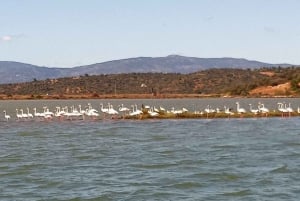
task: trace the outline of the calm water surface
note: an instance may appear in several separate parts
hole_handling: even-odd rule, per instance
[[[292,118],[212,119],[146,120],[115,120],[47,122],[28,121],[24,122],[13,121],[0,123],[0,200],[271,200],[298,200],[300,196],[300,117]]]

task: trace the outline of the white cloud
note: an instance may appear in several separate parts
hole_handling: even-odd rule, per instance
[[[7,36],[2,36],[1,39],[3,41],[11,41],[12,40],[12,36],[6,35]]]
[[[0,36],[0,42],[6,42],[18,40],[23,38],[28,37],[24,34],[13,34],[8,35]]]

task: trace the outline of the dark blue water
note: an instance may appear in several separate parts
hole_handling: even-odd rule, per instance
[[[298,200],[300,196],[300,117],[292,118],[211,119],[147,120],[118,120],[46,122],[29,121],[25,122],[0,122],[0,200],[268,200],[272,201],[281,200]]]

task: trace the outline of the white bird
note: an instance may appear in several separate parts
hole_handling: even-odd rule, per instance
[[[289,105],[286,109],[287,111],[291,113],[294,112],[293,108],[291,107],[291,103],[289,103]]]
[[[252,104],[249,104],[250,108],[250,112],[256,115],[257,114],[259,113],[259,109],[254,109],[252,108]]]
[[[132,107],[132,112],[129,113],[130,116],[134,116],[143,114],[143,112],[137,108],[137,107],[136,103],[135,105],[130,106]]]
[[[37,112],[37,109],[35,108],[33,108],[34,112],[34,116],[37,117],[42,117],[42,113]]]
[[[287,108],[286,104],[284,104],[284,105],[289,117],[292,115],[290,114],[294,112],[294,111],[292,107],[291,108],[291,104],[290,102]]]
[[[3,112],[4,112],[4,116],[7,122],[10,118],[11,118],[9,114],[8,116],[5,109]]]
[[[86,115],[94,119],[95,119],[100,116],[99,115],[99,114],[97,110],[93,108],[92,107],[90,103],[88,103],[88,108],[85,113]]]
[[[154,111],[158,113],[159,113],[159,109],[157,109],[154,105],[153,110]]]
[[[130,109],[126,107],[122,104],[119,106],[119,111],[122,112],[128,112]]]
[[[159,110],[165,112],[165,108],[164,108],[161,106],[160,105]]]
[[[237,112],[240,114],[246,113],[246,110],[243,108],[241,108],[239,102],[236,102],[237,108]]]
[[[216,112],[214,111],[216,110],[212,109],[210,105],[207,105],[207,106],[204,110],[207,114],[212,113]]]
[[[185,112],[189,112],[188,111],[187,109],[183,107],[182,110],[183,114]]]
[[[65,115],[65,111],[64,110],[60,110],[62,109],[58,106],[56,108],[55,117],[61,118],[62,117]]]
[[[63,109],[64,113],[63,112],[63,117],[64,115],[67,119],[72,120],[72,114],[73,116],[72,112],[69,112],[68,107],[69,106],[65,106]]]
[[[154,112],[154,108],[152,106],[148,112],[149,115],[153,117],[158,116],[159,116],[159,113],[155,111]]]
[[[108,113],[108,114],[112,115],[116,115],[119,113],[114,109],[112,104],[109,104]]]
[[[284,115],[288,113],[288,109],[287,111],[286,107],[284,107],[284,104],[279,102],[277,103],[278,105],[278,112],[279,110],[282,114],[282,117],[286,116]]]
[[[176,114],[181,114],[182,112],[182,110],[175,110],[174,106],[173,108],[172,106],[171,113]]]
[[[265,105],[261,103],[260,102],[258,106],[259,112],[260,112],[264,114],[269,113],[269,109],[264,106]]]
[[[22,118],[28,118],[28,115],[23,112],[23,109],[20,109]]]
[[[224,107],[224,113],[230,115],[234,115],[234,113],[230,111],[230,110],[229,106],[228,109],[225,105]]]
[[[19,113],[17,108],[16,111],[16,116],[18,120],[21,119],[22,119],[22,115],[20,114]]]
[[[52,119],[52,118],[54,115],[54,113],[50,111],[49,112],[49,108],[46,108],[46,111],[44,113],[44,118],[48,119]]]
[[[278,110],[283,113],[285,113],[289,111],[285,108],[283,103],[277,103],[278,105]]]
[[[27,106],[27,117],[29,118],[33,118],[33,115],[29,112],[29,108]]]
[[[103,103],[100,103],[101,108],[100,106],[100,108],[101,112],[106,113],[107,113],[109,109],[108,108],[104,108]]]

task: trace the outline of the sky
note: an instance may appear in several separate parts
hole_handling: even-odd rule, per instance
[[[294,0],[145,0],[0,0],[0,61],[14,61],[49,67],[72,67],[134,57],[162,57],[175,54],[179,55],[204,58],[214,58],[227,57],[242,58],[270,63],[281,63],[300,64],[300,0]]]

